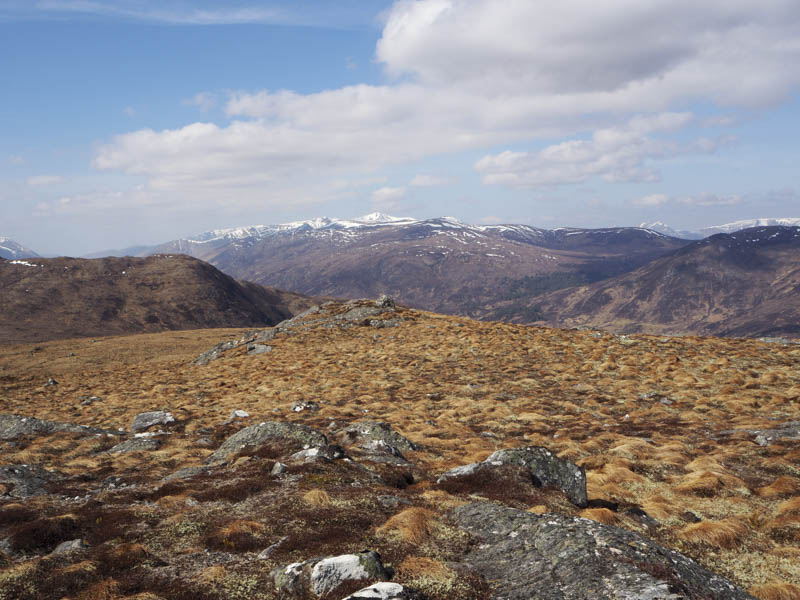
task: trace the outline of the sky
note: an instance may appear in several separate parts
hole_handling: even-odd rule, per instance
[[[693,229],[756,217],[800,217],[800,4],[795,0],[615,0],[395,0],[0,0],[0,233],[43,254],[78,255],[186,237],[211,229],[328,217],[351,218],[375,211],[420,218],[449,215],[470,223],[523,223],[546,228],[627,226],[660,220],[677,229]]]

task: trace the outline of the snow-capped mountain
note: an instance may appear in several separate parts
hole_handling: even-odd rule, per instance
[[[28,248],[9,238],[4,237],[0,237],[0,258],[9,259],[34,258],[39,257],[39,254]]]
[[[387,293],[408,304],[432,310],[481,316],[488,306],[504,298],[536,294],[551,289],[593,281],[627,271],[687,243],[643,228],[580,229],[576,228],[543,229],[521,224],[473,225],[448,216],[421,220],[375,213],[352,219],[320,218],[289,223],[214,230],[163,244],[147,253],[185,253],[206,261],[236,278],[317,296],[368,297]]]
[[[639,227],[653,230],[674,237],[685,239],[701,239],[719,233],[732,233],[754,227],[779,226],[796,226],[800,225],[800,218],[758,218],[754,219],[742,220],[720,225],[706,227],[695,230],[677,230],[660,221],[648,223],[641,223]]]

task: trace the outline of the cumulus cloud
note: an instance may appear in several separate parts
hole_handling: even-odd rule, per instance
[[[668,195],[664,194],[650,194],[634,200],[634,204],[641,206],[658,206],[669,203],[671,199]]]
[[[196,106],[201,112],[208,112],[216,106],[217,102],[217,97],[215,93],[205,91],[207,92],[200,92],[196,94],[190,99],[184,100],[183,104]]]
[[[487,156],[476,165],[485,183],[531,186],[581,182],[598,175],[608,181],[656,181],[659,175],[652,162],[692,152],[708,153],[732,141],[724,136],[678,143],[666,135],[687,126],[692,116],[672,111],[695,101],[721,106],[764,106],[788,97],[800,83],[800,70],[785,67],[800,62],[800,5],[794,0],[765,0],[761,3],[673,0],[599,2],[588,0],[567,0],[546,6],[524,0],[507,0],[501,3],[475,0],[397,0],[390,9],[375,57],[395,79],[384,85],[356,85],[306,94],[285,90],[238,91],[224,105],[228,123],[197,123],[163,131],[143,130],[117,136],[98,148],[94,167],[144,176],[152,187],[193,198],[197,189],[215,189],[238,193],[245,189],[262,202],[265,186],[305,187],[312,182],[364,176],[388,165],[404,164],[430,156],[514,145],[517,149]],[[558,137],[573,138],[535,153],[517,150],[526,141]],[[318,193],[308,187],[302,196],[313,202]],[[575,139],[593,130],[590,139]]]
[[[596,130],[590,140],[572,140],[550,146],[534,153],[505,151],[495,155],[488,155],[476,162],[475,167],[485,184],[500,184],[518,187],[531,187],[581,183],[597,175],[609,182],[650,182],[659,180],[660,174],[649,163],[655,160],[670,158],[683,154],[698,153],[710,153],[733,141],[726,135],[716,139],[700,138],[686,144],[654,137],[650,134],[676,131],[688,125],[694,119],[690,113],[663,113],[648,117],[634,117],[625,126]]]
[[[404,199],[407,191],[405,187],[383,187],[373,191],[371,195],[371,204],[375,209],[387,211],[395,209],[399,207],[400,201]]]

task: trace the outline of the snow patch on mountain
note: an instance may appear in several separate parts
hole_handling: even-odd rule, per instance
[[[17,242],[7,237],[0,237],[0,258],[9,259],[32,258],[39,258],[38,254],[32,250],[23,246]]]
[[[720,225],[701,228],[697,230],[677,230],[664,223],[659,221],[648,223],[641,223],[639,227],[648,229],[675,237],[686,239],[701,239],[719,233],[734,233],[746,229],[756,227],[779,226],[800,226],[800,218],[759,218],[753,219],[742,220]]]

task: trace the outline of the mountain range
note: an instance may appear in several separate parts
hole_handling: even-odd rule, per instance
[[[717,226],[711,226],[694,230],[681,229],[677,230],[660,221],[640,223],[639,227],[650,229],[671,236],[686,239],[702,239],[718,233],[732,233],[754,227],[779,226],[800,226],[800,218],[759,218],[753,219],[741,220]]]
[[[577,229],[567,228],[549,230],[523,225],[469,225],[450,217],[422,220],[396,218],[375,213],[355,220],[323,219],[280,225],[211,231],[191,239],[175,240],[150,250],[159,253],[184,253],[204,260],[236,278],[316,296],[348,298],[373,297],[387,293],[406,305],[444,313],[483,317],[487,307],[508,298],[596,281],[632,270],[683,245],[687,242],[642,228]]]
[[[800,227],[771,226],[750,228],[731,234],[718,234],[692,243],[630,272],[589,285],[556,291],[528,301],[528,314],[535,314],[534,321],[560,326],[589,326],[617,332],[638,332],[662,334],[685,334],[745,337],[770,336],[800,337]],[[514,307],[517,315],[525,314],[524,308]]]
[[[760,227],[743,230],[749,242],[741,243],[739,234],[720,233],[697,241],[685,239],[701,232],[676,231],[661,223],[643,223],[643,227],[542,229],[526,225],[471,225],[450,217],[420,220],[374,213],[355,219],[317,219],[281,224],[215,230],[154,246],[141,246],[119,251],[143,256],[184,254],[207,262],[245,285],[268,286],[308,296],[347,298],[375,297],[386,293],[407,306],[480,318],[560,326],[587,325],[623,332],[700,333],[719,335],[795,335],[800,311],[793,299],[791,284],[798,251],[793,236],[800,219],[759,219],[703,229],[733,231],[756,222]],[[191,326],[179,319],[163,326]]]

